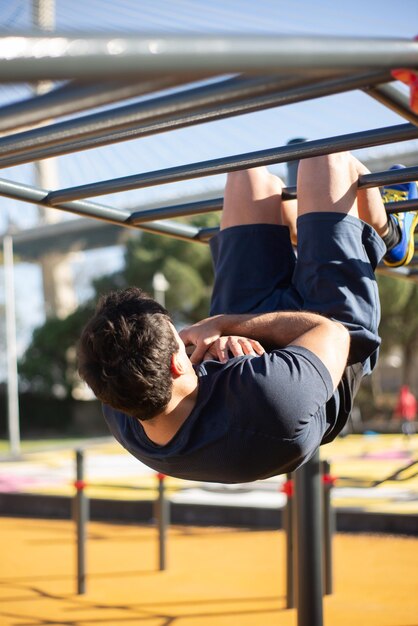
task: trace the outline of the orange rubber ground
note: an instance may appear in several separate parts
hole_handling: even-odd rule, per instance
[[[60,521],[2,518],[0,524],[0,626],[137,626],[297,626],[296,610],[285,610],[284,533],[276,531],[249,531],[225,529],[174,527],[169,531],[168,571],[158,572],[157,535],[153,528],[93,523],[89,525],[87,594],[76,596],[74,526],[70,521]],[[324,601],[324,622],[326,626],[418,626],[418,538],[338,534],[335,539],[335,593]]]

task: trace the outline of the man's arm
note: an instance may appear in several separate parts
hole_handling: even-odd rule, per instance
[[[330,373],[335,388],[339,382],[347,362],[350,341],[348,331],[340,324],[316,314],[304,312],[272,312],[263,314],[220,315],[205,319],[190,327],[182,330],[180,335],[185,344],[193,344],[195,349],[191,357],[192,363],[199,363],[210,346],[223,335],[242,335],[263,342],[267,342],[282,347],[293,345],[305,347],[316,355],[323,363]]]

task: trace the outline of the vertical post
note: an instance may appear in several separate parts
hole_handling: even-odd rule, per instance
[[[283,524],[286,535],[286,608],[290,609],[295,607],[294,578],[294,535],[293,531],[294,517],[294,489],[292,477],[290,473],[286,475],[286,481],[283,486],[282,490],[286,494],[287,498],[286,504],[283,511]]]
[[[323,620],[322,573],[321,528],[321,477],[319,455],[319,451],[295,473],[295,481],[297,529],[297,549],[298,571],[297,588],[298,626],[322,626]]]
[[[323,494],[323,552],[324,574],[324,590],[326,595],[333,594],[333,553],[332,551],[333,537],[335,530],[335,513],[331,501],[331,492],[334,482],[330,472],[330,465],[328,461],[322,461],[322,468]]]
[[[167,531],[169,524],[170,511],[169,510],[169,502],[165,496],[165,475],[160,473],[157,474],[158,484],[157,517],[159,542],[159,570],[162,571],[166,569],[166,562],[167,564],[166,555]]]
[[[7,375],[8,424],[8,431],[10,452],[14,456],[19,456],[20,452],[19,402],[18,385],[17,353],[16,336],[16,325],[15,302],[14,277],[13,238],[7,233],[3,239],[3,254],[5,289],[5,307],[6,329]]]
[[[88,519],[88,501],[84,491],[86,484],[84,478],[84,450],[76,450],[76,480],[74,484],[76,491],[74,502],[74,516],[76,524],[77,560],[77,594],[84,594],[86,591],[86,526]]]

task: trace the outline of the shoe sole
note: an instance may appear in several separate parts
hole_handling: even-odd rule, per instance
[[[410,238],[406,256],[401,261],[393,263],[389,262],[385,260],[384,262],[386,266],[391,267],[400,267],[409,264],[412,259],[414,255],[415,247],[415,241],[414,234],[416,227],[418,223],[418,211],[417,211],[409,229]]]

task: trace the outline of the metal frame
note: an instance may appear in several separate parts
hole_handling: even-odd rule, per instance
[[[102,146],[189,126],[298,102],[360,88],[366,89],[391,79],[389,73],[380,71],[326,79],[293,77],[265,77],[257,78],[241,77],[229,79],[212,85],[194,88],[150,100],[79,118],[20,133],[0,139],[0,168],[9,167],[37,160]]]
[[[33,125],[61,116],[81,111],[90,108],[97,107],[162,89],[166,89],[184,83],[184,76],[180,79],[172,76],[163,76],[156,79],[149,79],[134,83],[99,83],[91,82],[87,84],[73,81],[41,95],[7,105],[1,108],[0,125],[0,132],[15,130]]]
[[[88,86],[71,83],[52,92],[0,109],[0,131],[8,131],[87,108],[94,107],[220,73],[243,72],[261,75],[229,78],[149,100],[7,136],[0,139],[0,167],[6,167],[218,119],[360,88],[411,123],[285,146],[53,191],[0,179],[0,195],[158,234],[166,234],[190,241],[207,242],[217,229],[203,229],[165,219],[221,209],[222,197],[141,212],[114,208],[84,199],[90,197],[228,172],[245,168],[287,162],[315,156],[418,138],[418,116],[410,110],[406,97],[389,83],[389,69],[418,68],[418,42],[401,39],[370,39],[321,37],[179,36],[96,37],[76,36],[24,36],[19,34],[0,37],[0,81],[33,81],[47,79],[90,80]],[[298,504],[298,626],[322,625],[322,607],[319,497],[319,458],[317,453],[298,473],[296,492]],[[413,180],[418,177],[418,166],[362,176],[358,185],[363,188]],[[387,204],[387,213],[417,209],[418,201]],[[418,273],[411,267],[389,272],[418,280]],[[295,197],[295,188],[288,188],[285,196]]]
[[[166,35],[162,36],[93,36],[56,34],[48,36],[26,36],[18,34],[0,37],[0,80],[11,82],[69,78],[100,79],[105,80],[149,74],[155,75],[171,73],[179,74],[209,72],[220,73],[249,71],[266,74],[272,72],[308,73],[312,70],[336,70],[351,71],[363,68],[371,69],[412,68],[417,66],[418,42],[399,38],[388,39],[380,38],[285,36]]]
[[[307,142],[292,144],[276,148],[205,161],[146,173],[103,181],[51,192],[47,198],[47,204],[54,206],[67,202],[93,196],[103,195],[124,191],[208,176],[264,165],[270,165],[337,152],[381,145],[418,138],[418,128],[410,123],[386,128],[360,132]]]

